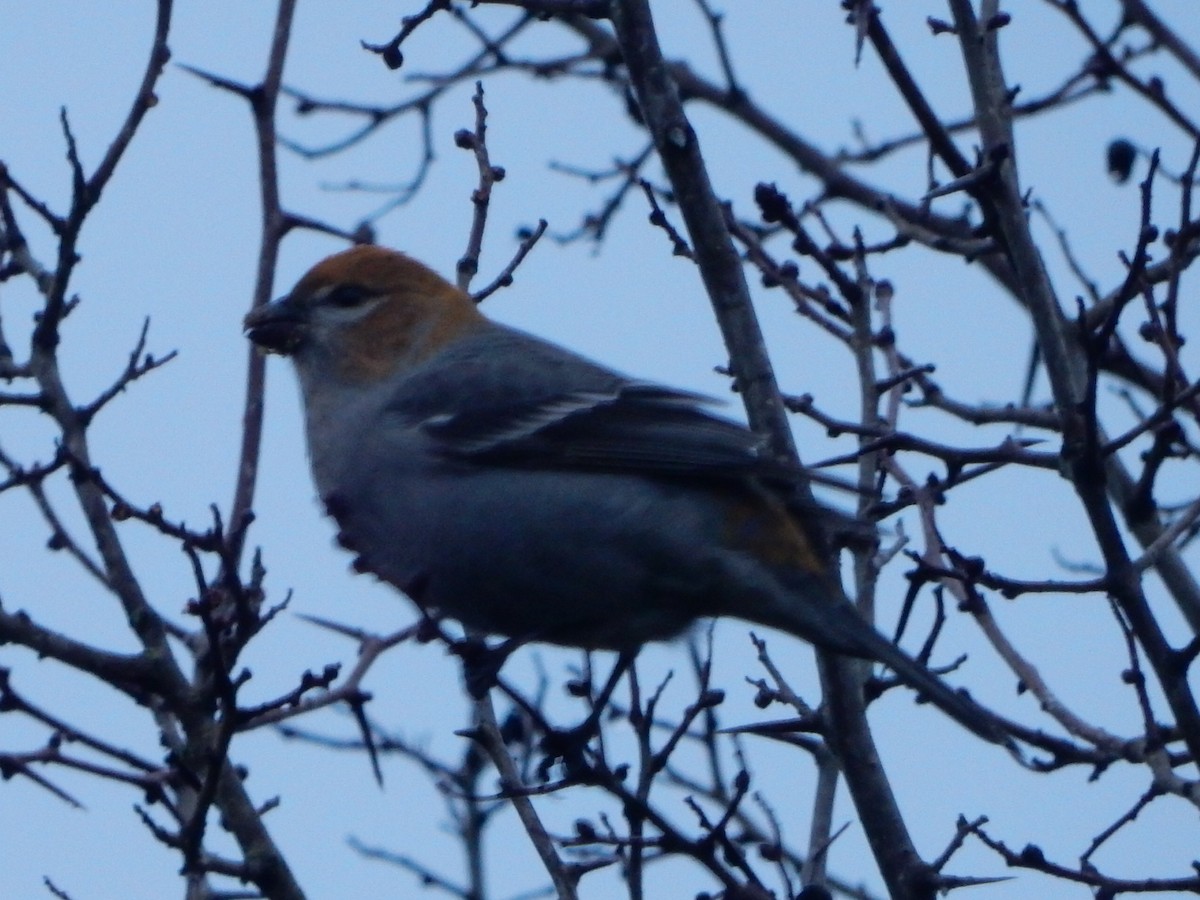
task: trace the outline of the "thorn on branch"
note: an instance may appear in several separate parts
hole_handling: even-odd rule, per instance
[[[927,16],[926,22],[933,36],[937,36],[943,34],[957,34],[957,30],[954,25],[944,20],[931,16]]]
[[[256,87],[238,82],[204,69],[180,62],[179,67],[185,71],[205,81],[211,86],[234,94],[253,104],[256,91],[261,91]]]
[[[533,229],[522,228],[518,233],[521,243],[512,259],[491,283],[483,289],[473,294],[472,299],[478,304],[500,288],[510,286],[513,282],[513,277],[516,270],[533,247],[544,234],[548,226],[546,219],[540,219],[537,226]]]
[[[1010,24],[1012,19],[1011,14],[1004,12],[1000,12],[993,15],[984,23],[983,29],[984,33],[998,30]]]
[[[448,10],[450,6],[449,0],[431,0],[422,11],[412,16],[404,17],[401,21],[401,28],[397,35],[385,44],[372,44],[366,41],[360,42],[363,49],[378,54],[389,69],[396,70],[404,64],[404,57],[400,49],[402,44],[418,27],[431,18],[438,12]]]
[[[639,178],[638,183],[646,197],[651,209],[648,219],[651,224],[662,229],[668,235],[673,247],[673,255],[680,256],[695,262],[695,257],[687,242],[677,230],[672,226],[663,210],[658,203],[655,189],[646,179]]]
[[[478,184],[470,197],[474,208],[467,248],[457,264],[457,286],[464,291],[468,289],[472,278],[477,274],[493,184],[502,180],[506,174],[504,168],[492,165],[486,142],[486,124],[488,112],[484,102],[484,92],[481,80],[476,82],[472,99],[475,109],[475,125],[473,131],[462,129],[455,133],[456,146],[473,151],[479,172]]]

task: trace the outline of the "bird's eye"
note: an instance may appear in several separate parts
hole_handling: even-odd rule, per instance
[[[362,304],[374,295],[367,288],[361,285],[350,283],[343,283],[332,287],[322,299],[322,303],[341,308],[352,308]]]

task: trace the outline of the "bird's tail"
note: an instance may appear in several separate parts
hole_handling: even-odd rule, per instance
[[[877,631],[865,623],[867,629],[864,635],[864,655],[884,664],[894,672],[897,677],[960,724],[984,740],[1015,750],[1013,739],[999,718],[975,701],[963,690],[954,688]],[[847,613],[857,616],[857,612],[850,608]]]
[[[1013,738],[999,718],[976,702],[964,691],[956,690],[877,631],[847,601],[825,601],[789,604],[780,621],[764,622],[788,631],[819,647],[846,655],[877,661],[891,669],[897,677],[964,727],[984,740],[1005,747],[1020,759],[1024,759]]]

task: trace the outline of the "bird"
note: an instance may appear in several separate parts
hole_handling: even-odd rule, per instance
[[[698,394],[627,376],[549,341],[485,317],[472,297],[409,255],[377,245],[357,245],[321,260],[284,297],[253,309],[244,319],[245,334],[263,351],[289,357],[299,378],[313,480],[342,546],[356,554],[354,567],[392,584],[433,617],[450,617],[468,629],[513,639],[632,654],[645,643],[674,639],[701,619],[726,616],[777,629],[834,653],[877,661],[975,734],[995,744],[1009,742],[997,719],[878,632],[844,596],[822,543],[845,515],[820,504],[796,501],[797,467],[774,459],[753,430],[716,412],[717,401]]]

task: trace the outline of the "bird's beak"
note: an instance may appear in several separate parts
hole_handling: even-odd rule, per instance
[[[296,305],[291,302],[289,295],[256,308],[246,315],[243,324],[247,337],[265,352],[289,355],[297,350],[303,340],[306,329],[304,320]]]

